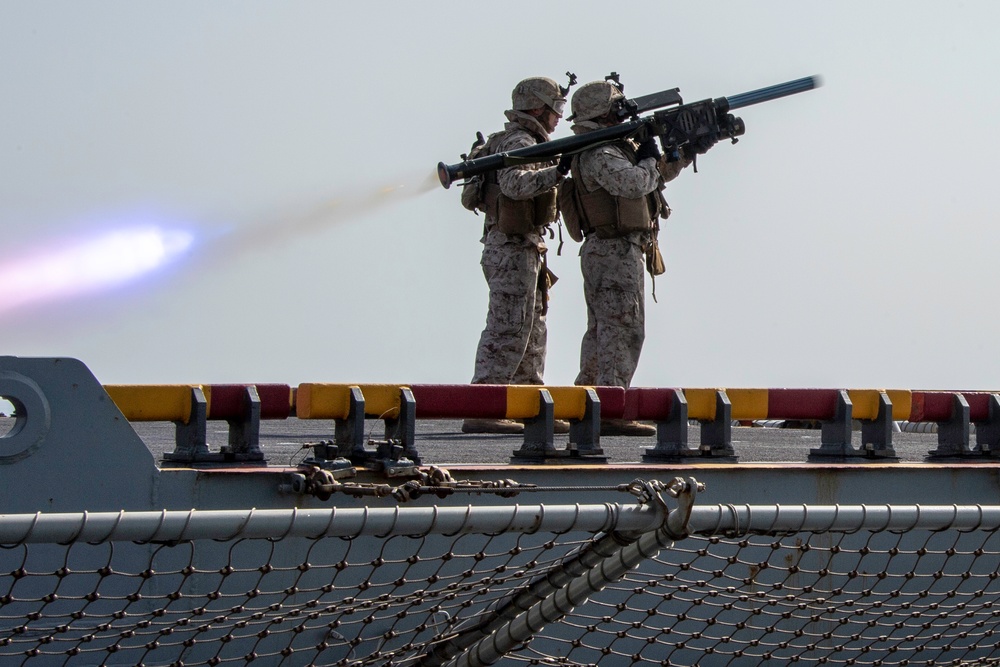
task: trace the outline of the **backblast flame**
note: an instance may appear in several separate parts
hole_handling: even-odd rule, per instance
[[[165,266],[185,254],[192,246],[194,239],[190,232],[178,229],[167,229],[151,224],[110,230],[82,243],[66,243],[60,248],[39,250],[13,261],[0,260],[0,287],[5,293],[0,299],[0,314],[20,307],[100,290],[130,282]]]

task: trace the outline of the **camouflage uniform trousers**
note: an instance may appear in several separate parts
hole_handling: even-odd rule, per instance
[[[545,316],[543,312],[545,296],[539,288],[539,275],[543,262],[536,246],[514,243],[488,244],[484,248],[481,264],[490,292],[487,320],[477,350],[473,383],[498,384],[541,384],[544,370],[547,332]]]
[[[578,385],[629,387],[637,367],[644,340],[644,256],[641,246],[641,234],[632,234],[624,238],[602,239],[591,236],[585,240],[580,253],[588,315],[588,327],[581,345],[580,372],[574,383]]]

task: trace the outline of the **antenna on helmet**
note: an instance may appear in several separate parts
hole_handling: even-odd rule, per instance
[[[632,100],[622,97],[613,102],[613,106],[620,118],[629,117],[636,120],[638,117],[638,109],[636,103]],[[619,73],[612,72],[604,78],[604,81],[613,83],[620,93],[623,93],[624,86],[621,82]]]
[[[569,79],[567,87],[559,86],[560,92],[563,97],[566,97],[571,87],[577,84],[577,76],[573,73],[567,71],[566,75]]]
[[[624,92],[624,85],[620,81],[620,77],[619,73],[612,71],[609,75],[605,76],[604,80],[613,82],[619,90],[619,91]]]

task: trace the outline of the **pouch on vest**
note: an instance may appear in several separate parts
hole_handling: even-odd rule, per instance
[[[461,196],[461,202],[464,208],[477,214],[481,211],[485,212],[486,208],[483,189],[484,185],[484,178],[481,174],[467,179],[463,184]],[[468,155],[463,155],[462,159],[475,159],[487,154],[487,143],[481,132],[477,132],[477,139],[473,144]],[[492,141],[494,135],[489,137]]]
[[[481,175],[477,175],[466,180],[462,187],[461,200],[463,207],[478,214],[479,211],[485,211],[485,204],[483,196],[483,189],[484,181]]]
[[[539,232],[541,228],[546,226],[555,221],[557,212],[557,194],[553,191],[547,191],[527,200],[514,200],[500,193],[496,199],[497,205],[496,215],[497,219],[496,226],[502,233],[510,235],[525,235]],[[495,188],[499,194],[499,185]]]
[[[584,241],[582,212],[578,204],[578,197],[576,189],[576,181],[571,177],[563,179],[559,184],[557,194],[559,210],[570,238],[577,242]]]
[[[649,274],[654,277],[665,273],[665,263],[659,248],[657,239],[655,237],[647,246],[645,250],[645,255],[646,267]]]
[[[632,198],[612,195],[601,187],[588,193],[580,181],[575,188],[581,222],[586,225],[584,229],[602,239],[616,238],[638,231],[648,231],[651,227],[651,221],[654,215],[650,208],[656,205],[648,195]]]
[[[653,193],[634,198],[614,195],[600,187],[590,192],[578,185],[579,204],[585,219],[591,223],[588,227],[598,238],[605,239],[622,237],[634,232],[649,231],[660,210],[659,202]],[[632,165],[636,164],[635,149],[627,142],[616,144]]]

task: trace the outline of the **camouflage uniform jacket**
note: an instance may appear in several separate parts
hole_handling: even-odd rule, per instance
[[[555,167],[543,162],[505,168],[499,171],[498,177],[501,193],[514,200],[527,200],[556,187],[561,177]],[[532,146],[549,139],[549,135],[545,129],[534,117],[519,111],[510,110],[504,113],[509,120],[503,130],[506,134],[495,147],[494,154]],[[481,242],[491,245],[501,245],[507,243],[516,243],[520,245],[537,247],[541,253],[545,251],[545,246],[541,235],[534,233],[521,236],[510,236],[495,229],[496,221],[491,214],[486,214],[485,233]]]
[[[686,160],[670,163],[662,159],[646,158],[634,164],[622,149],[614,143],[600,145],[581,153],[578,161],[580,176],[587,191],[603,189],[613,196],[636,199],[653,192],[678,176],[683,168],[691,162]],[[572,129],[575,134],[582,134],[604,127],[592,121],[583,121],[573,125]],[[638,242],[644,234],[637,232],[630,235]]]

